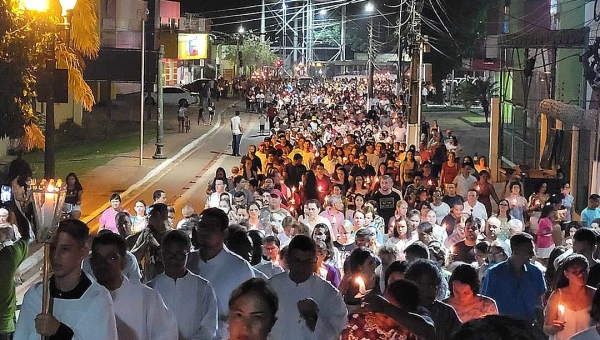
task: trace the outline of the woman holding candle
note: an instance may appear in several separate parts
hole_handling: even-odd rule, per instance
[[[359,194],[363,195],[363,197],[367,196],[369,194],[369,190],[365,183],[365,180],[363,176],[358,175],[354,177],[353,186],[348,190],[348,194]]]
[[[527,201],[522,195],[521,185],[518,181],[513,181],[510,185],[510,194],[505,198],[509,203],[510,210],[509,213],[512,217],[519,219],[521,222],[525,223],[525,215],[527,208]]]
[[[487,216],[491,216],[492,212],[492,206],[490,196],[498,205],[499,199],[495,191],[494,185],[488,181],[490,177],[489,172],[484,170],[479,173],[479,179],[474,185],[475,190],[477,190],[478,196],[477,200],[483,204],[486,208]]]
[[[343,297],[350,312],[356,310],[360,305],[361,301],[361,297],[368,293],[381,294],[379,290],[379,279],[375,272],[377,265],[374,254],[368,248],[358,248],[353,250],[348,259],[348,270],[339,286],[339,290]]]
[[[404,161],[400,164],[400,184],[402,189],[406,189],[407,186],[414,183],[414,178],[417,173],[418,169],[418,163],[414,157],[414,152],[409,149],[406,153],[406,157]]]
[[[337,288],[340,283],[340,274],[337,268],[329,263],[327,262],[331,259],[333,250],[335,248],[327,246],[326,242],[325,242],[316,238],[315,242],[317,249],[317,258],[316,269],[315,273],[323,279],[327,281]]]
[[[498,232],[498,239],[503,242],[504,242],[510,238],[510,230],[509,221],[513,218],[509,212],[510,202],[506,199],[502,199],[498,205],[498,212],[495,216],[501,221],[500,228]]]
[[[545,311],[544,332],[550,336],[550,340],[566,340],[575,334],[588,328],[591,322],[589,313],[596,289],[586,285],[588,273],[588,261],[583,255],[577,254],[570,254],[563,262],[560,266],[557,273],[558,277],[556,281],[554,292],[550,296]]]

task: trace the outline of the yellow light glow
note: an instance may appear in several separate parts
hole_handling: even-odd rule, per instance
[[[21,5],[24,9],[32,11],[44,12],[48,10],[49,7],[48,0],[21,0]]]
[[[77,0],[59,0],[62,10],[62,15],[65,16],[67,15],[67,11],[73,10],[77,2]]]

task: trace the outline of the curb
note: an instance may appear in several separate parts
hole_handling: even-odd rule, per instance
[[[458,117],[458,119],[474,127],[489,127],[490,125],[491,124],[484,122],[486,121],[478,122],[469,120],[468,117],[460,116],[462,117]]]
[[[224,109],[218,112],[218,116],[216,120],[216,124],[204,134],[188,144],[172,157],[166,159],[152,170],[144,177],[132,185],[120,195],[126,197],[136,190],[144,186],[150,186],[164,176],[166,173],[161,176],[158,176],[163,170],[188,153],[194,150],[206,138],[217,130],[222,124],[222,119],[223,113],[237,105],[241,100],[229,105]],[[20,277],[25,274],[43,261],[43,247],[25,259],[17,269],[15,273],[15,277]],[[110,206],[110,203],[106,203],[81,220],[82,221],[87,224],[97,217]]]

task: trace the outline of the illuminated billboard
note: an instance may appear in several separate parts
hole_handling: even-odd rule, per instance
[[[181,60],[204,59],[208,58],[208,34],[178,34],[178,59]]]

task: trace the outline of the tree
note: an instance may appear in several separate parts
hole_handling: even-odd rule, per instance
[[[0,0],[0,75],[5,79],[11,79],[0,83],[0,138],[21,139],[23,148],[27,150],[44,147],[44,136],[40,127],[43,122],[43,117],[39,117],[33,110],[32,101],[35,96],[35,88],[39,77],[44,70],[44,61],[50,53],[54,53],[59,68],[67,68],[69,72],[69,87],[73,93],[75,100],[81,103],[86,110],[91,110],[94,103],[92,91],[83,79],[84,64],[82,56],[93,58],[97,56],[99,45],[99,38],[96,28],[98,18],[95,0],[79,0],[73,12],[69,44],[60,39],[61,33],[57,28],[62,19],[59,2],[55,0],[49,1],[51,10],[47,13],[39,13],[23,10],[18,0]],[[51,51],[54,42],[55,50]]]
[[[489,106],[490,98],[498,93],[499,86],[498,82],[494,81],[490,78],[480,78],[482,77],[472,80],[467,80],[460,83],[457,88],[457,96],[458,102],[463,104],[467,109],[476,102],[479,101],[484,111],[486,122],[488,122],[490,110]]]
[[[223,58],[237,65],[238,55],[239,50],[242,54],[242,58],[244,63],[244,67],[248,67],[252,73],[254,69],[266,66],[272,66],[278,57],[271,51],[270,45],[270,41],[267,40],[263,42],[258,35],[250,34],[246,34],[242,37],[238,36],[237,37],[240,42],[239,46],[235,45],[230,45],[226,46],[223,52]]]

